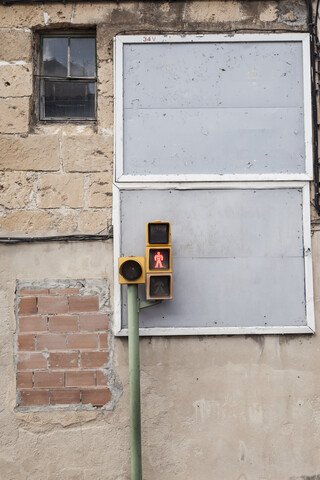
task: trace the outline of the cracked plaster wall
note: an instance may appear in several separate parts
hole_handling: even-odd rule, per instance
[[[111,195],[113,124],[112,37],[119,32],[201,32],[298,30],[307,29],[305,1],[231,1],[127,2],[73,3],[0,6],[0,143],[2,154],[0,158],[0,222],[2,235],[21,234],[43,235],[56,233],[89,232],[95,233],[111,225]],[[142,429],[144,479],[151,480],[263,480],[316,479],[320,473],[320,378],[318,364],[320,360],[320,342],[317,334],[313,336],[217,337],[143,338],[141,342]],[[0,480],[128,480],[130,476],[127,339],[114,339],[114,367],[124,391],[114,410],[35,412],[15,412],[14,336],[16,327],[14,308],[16,282],[68,279],[107,279],[113,286],[113,258],[111,243],[45,244],[1,246],[0,279],[0,445]],[[32,52],[33,32],[40,28],[97,25],[99,93],[97,125],[93,127],[69,125],[35,125],[32,121]],[[319,233],[313,234],[313,247],[317,332],[319,313]]]

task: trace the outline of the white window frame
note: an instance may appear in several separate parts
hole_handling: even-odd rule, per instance
[[[312,265],[310,223],[310,186],[309,182],[238,182],[236,189],[261,189],[302,188],[303,203],[302,207],[305,280],[306,325],[300,326],[279,326],[211,327],[190,327],[182,328],[178,327],[166,328],[140,328],[140,335],[147,336],[159,336],[164,335],[168,336],[181,335],[212,335],[269,334],[310,334],[315,332]],[[121,252],[120,245],[121,226],[120,197],[121,191],[128,190],[156,189],[163,190],[178,189],[176,190],[193,189],[234,189],[235,185],[231,182],[221,182],[211,183],[204,182],[200,183],[192,183],[187,186],[183,183],[149,183],[142,186],[138,183],[125,185],[120,188],[116,185],[113,186],[113,197],[114,201],[113,214],[114,238],[114,276],[115,280],[114,285],[114,315],[113,330],[115,335],[120,336],[127,336],[129,331],[121,326],[121,290],[118,280],[118,258]]]
[[[313,178],[311,82],[310,57],[310,38],[308,34],[300,33],[284,34],[196,35],[173,35],[161,36],[155,35],[133,36],[119,36],[115,38],[115,132],[114,149],[115,153],[113,195],[114,257],[114,314],[113,331],[116,336],[128,336],[128,329],[121,326],[121,288],[118,282],[118,260],[121,242],[120,193],[125,190],[166,189],[262,189],[301,188],[303,201],[302,210],[305,280],[306,325],[300,326],[274,326],[204,327],[140,328],[140,336],[211,335],[275,334],[309,334],[315,332],[311,243],[310,208],[310,183]],[[228,174],[218,175],[212,174],[200,175],[196,174],[184,175],[124,175],[123,170],[123,48],[125,44],[148,43],[228,42],[229,42],[260,42],[294,41],[301,42],[303,54],[303,72],[305,147],[305,173],[291,174],[286,173],[266,174]]]

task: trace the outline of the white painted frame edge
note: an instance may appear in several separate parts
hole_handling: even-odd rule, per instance
[[[117,184],[139,182],[143,183],[150,182],[156,183],[161,182],[217,182],[249,182],[262,181],[260,182],[269,181],[284,181],[288,182],[297,180],[298,181],[312,181],[313,176],[305,173],[301,174],[289,174],[284,174],[222,174],[224,175],[210,174],[175,175],[150,175],[146,176],[134,175],[123,175],[117,179]]]
[[[315,333],[315,321],[314,304],[313,281],[312,256],[311,244],[311,240],[310,199],[310,187],[309,182],[303,186],[303,219],[302,217],[303,225],[303,232],[304,254],[305,276],[305,291],[306,313],[307,326],[309,326],[311,330],[310,334],[311,333]]]
[[[114,76],[114,148],[114,180],[123,176],[123,42],[119,42],[119,37],[115,37],[114,40],[115,63]]]
[[[112,327],[114,335],[118,335],[122,331],[121,322],[121,287],[119,283],[118,263],[118,259],[120,255],[121,216],[120,193],[121,192],[117,186],[113,183],[113,211],[112,215],[113,219],[113,235],[114,257],[114,283],[113,287],[114,299],[114,307]]]
[[[190,43],[195,42],[199,43],[210,42],[224,43],[229,42],[268,41],[279,41],[279,37],[284,41],[303,41],[306,37],[310,38],[308,33],[294,33],[296,32],[285,33],[279,32],[281,33],[254,33],[232,34],[225,34],[221,33],[215,34],[185,34],[151,35],[119,35],[115,37],[117,42],[124,44],[128,43],[132,44],[147,43]]]
[[[285,326],[281,327],[219,327],[221,328],[213,327],[200,327],[196,328],[192,327],[184,328],[139,328],[139,336],[172,336],[213,335],[217,336],[226,335],[262,335],[277,334],[281,335],[290,334],[312,334],[315,332],[308,326],[296,327]],[[114,335],[120,337],[124,337],[128,336],[128,329],[122,329],[122,330],[114,332]]]
[[[305,172],[309,178],[309,180],[313,180],[313,144],[312,121],[312,103],[311,80],[311,71],[310,48],[310,37],[307,33],[302,40],[302,51],[303,73],[303,81],[304,103],[304,123],[305,145],[305,156],[306,154],[305,163],[306,170]]]
[[[123,189],[117,185],[113,184],[113,200],[114,250],[114,313],[113,332],[115,336],[128,336],[128,330],[121,327],[121,288],[118,282],[118,258],[120,255],[120,235],[121,231],[120,212],[120,194],[122,190],[179,189],[183,190],[188,189],[261,189],[298,188],[302,188],[303,202],[302,211],[305,275],[306,322],[306,325],[300,326],[273,326],[266,327],[256,326],[234,327],[188,327],[178,328],[174,327],[170,328],[140,328],[140,336],[167,336],[190,335],[228,335],[269,334],[311,334],[315,332],[312,265],[311,244],[310,207],[310,187],[309,182],[259,182],[255,183],[245,182],[236,184],[232,183],[220,183],[214,184],[210,183],[180,184],[159,184],[155,185],[151,184],[139,184],[125,185]]]
[[[311,90],[310,51],[310,36],[306,33],[279,33],[277,34],[244,34],[226,35],[222,34],[212,35],[158,35],[116,36],[114,40],[115,60],[114,80],[115,90],[115,145],[114,182],[134,182],[191,181],[272,181],[313,180],[312,139],[312,123]],[[245,41],[297,41],[302,43],[304,107],[305,150],[306,154],[305,165],[305,172],[297,174],[268,174],[202,175],[193,174],[189,175],[142,175],[136,176],[124,175],[123,169],[123,44],[137,43],[181,43],[204,42],[243,42]]]

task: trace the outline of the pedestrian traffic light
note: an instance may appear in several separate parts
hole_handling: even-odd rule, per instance
[[[159,245],[164,245],[168,244],[171,245],[171,226],[169,222],[163,222],[158,221],[154,222],[150,222],[146,224],[147,228],[147,246],[154,245],[154,244]]]
[[[140,284],[145,283],[145,257],[119,257],[119,284]]]
[[[172,289],[172,262],[171,239],[171,226],[169,222],[163,222],[158,221],[154,222],[148,222],[146,225],[146,300],[159,299],[169,299],[173,298]]]

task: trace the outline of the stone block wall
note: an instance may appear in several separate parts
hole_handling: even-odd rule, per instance
[[[108,228],[112,223],[111,207],[113,158],[113,38],[117,33],[171,32],[200,32],[207,33],[228,32],[263,31],[271,27],[275,30],[298,30],[305,27],[306,11],[304,1],[264,1],[256,2],[220,1],[184,2],[124,2],[118,5],[111,2],[95,4],[93,8],[81,3],[33,5],[13,5],[9,7],[1,7],[0,28],[0,152],[0,234],[17,235],[29,234],[33,235],[83,233],[97,233]],[[37,40],[39,32],[68,29],[75,30],[95,27],[97,39],[97,122],[89,122],[40,124],[33,114],[38,95],[35,78],[37,58]]]
[[[98,122],[57,122],[42,124],[33,118],[34,103],[37,102],[38,94],[34,75],[36,70],[36,44],[41,25],[31,29],[29,25],[22,28],[14,28],[0,27],[0,172],[0,234],[17,235],[29,234],[34,235],[84,233],[96,233],[107,230],[111,224],[113,143],[113,65],[110,58],[100,60],[98,51]]]

